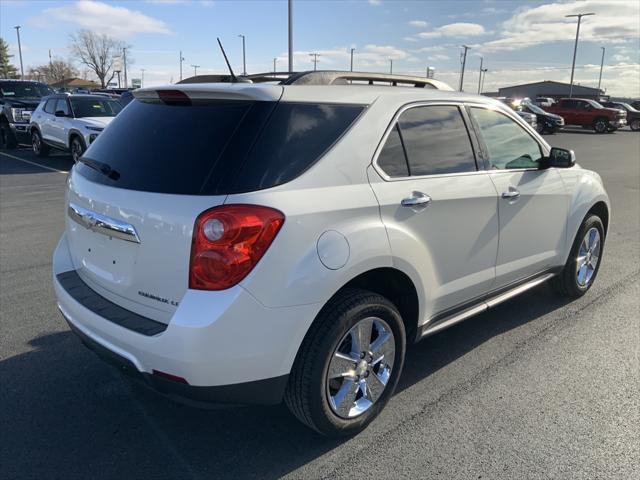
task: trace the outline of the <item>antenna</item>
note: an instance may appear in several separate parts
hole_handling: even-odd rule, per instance
[[[237,83],[239,81],[237,77],[234,73],[228,59],[225,51],[221,42],[219,38],[217,38],[217,40],[223,55],[226,63],[230,72],[231,77],[233,83]]]

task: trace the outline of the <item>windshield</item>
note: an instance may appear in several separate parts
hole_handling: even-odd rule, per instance
[[[616,107],[616,109],[619,105],[628,111],[635,112],[639,111],[633,107],[629,104],[624,102],[619,102],[613,105]]]
[[[122,109],[122,105],[117,101],[105,98],[97,97],[95,98],[71,98],[71,104],[75,118],[90,117],[112,117],[117,115]]]
[[[585,100],[594,108],[600,109],[604,108],[601,104],[593,100]]]
[[[53,90],[44,84],[32,82],[0,82],[0,92],[3,97],[26,98],[40,98],[47,95],[54,94]]]

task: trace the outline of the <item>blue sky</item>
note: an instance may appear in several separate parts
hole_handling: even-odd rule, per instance
[[[488,71],[484,90],[493,90],[500,86],[546,79],[568,81],[575,33],[575,19],[563,18],[566,14],[588,11],[597,15],[583,19],[575,80],[584,85],[597,85],[602,45],[606,48],[603,86],[613,95],[640,96],[640,2],[636,0],[534,1],[503,1],[294,0],[294,45],[296,70],[313,68],[309,52],[320,52],[318,68],[345,69],[349,68],[349,48],[355,48],[355,70],[389,71],[389,60],[393,59],[394,73],[424,74],[426,66],[436,67],[436,77],[457,87],[460,67],[460,44],[470,45],[465,86],[469,92],[477,89],[480,54]],[[237,72],[242,71],[241,33],[247,36],[247,71],[252,72],[271,70],[275,56],[279,70],[286,68],[287,34],[287,0],[138,0],[112,1],[0,0],[0,33],[17,54],[14,25],[20,24],[25,68],[48,62],[48,49],[57,57],[68,58],[69,35],[82,27],[122,39],[131,45],[130,77],[140,77],[140,70],[145,69],[145,86],[177,81],[179,74],[179,51],[183,50],[185,77],[192,73],[191,65],[200,64],[199,73],[223,72],[224,63],[216,44],[216,35],[221,38]]]

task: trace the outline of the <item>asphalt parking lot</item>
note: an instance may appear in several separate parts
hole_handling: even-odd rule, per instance
[[[71,159],[61,153],[43,161],[26,150],[0,152],[0,479],[29,478],[331,478],[492,478],[640,479],[640,265],[640,134],[626,130],[608,136],[578,130],[545,137],[553,145],[575,149],[579,163],[602,174],[613,204],[612,220],[599,276],[593,289],[582,299],[570,303],[543,286],[416,345],[408,355],[398,391],[379,419],[357,438],[339,441],[323,439],[294,420],[285,407],[199,410],[176,404],[126,380],[81,345],[58,314],[50,280],[51,254],[64,227],[64,186]]]

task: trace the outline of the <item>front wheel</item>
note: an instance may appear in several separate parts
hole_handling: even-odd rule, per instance
[[[599,269],[603,252],[604,240],[604,229],[601,219],[596,215],[589,215],[583,222],[576,236],[568,259],[562,271],[555,280],[555,287],[562,294],[575,298],[582,296],[591,288]]]
[[[337,294],[322,310],[305,338],[292,369],[285,395],[285,401],[290,410],[300,421],[324,435],[335,437],[350,435],[360,432],[379,414],[393,394],[403,366],[406,344],[404,324],[396,307],[382,296],[364,290],[350,289]]]
[[[18,146],[17,140],[7,120],[3,118],[0,122],[0,148],[5,149],[14,149]]]
[[[75,164],[77,163],[83,154],[85,150],[84,145],[78,136],[74,136],[71,141],[70,148],[72,158]]]
[[[605,133],[608,129],[609,127],[608,122],[604,119],[598,119],[594,121],[593,126],[595,132],[598,133]]]

